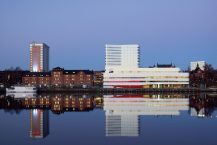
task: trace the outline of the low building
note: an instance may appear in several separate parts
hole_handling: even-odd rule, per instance
[[[64,76],[64,85],[69,86],[93,86],[93,71],[87,70],[66,70],[63,72]]]
[[[176,67],[172,65],[161,65],[157,64],[156,66],[149,68],[136,68],[132,69],[126,68],[114,68],[109,70],[111,71],[106,71],[104,74],[104,85],[103,83],[104,88],[178,88],[185,87],[189,85],[189,73],[183,72],[182,73],[181,69]]]
[[[216,70],[210,65],[208,64],[206,65],[204,70],[199,67],[201,66],[197,65],[196,69],[195,69],[192,71],[190,71],[190,85],[193,87],[202,88],[200,89],[209,88],[216,88],[217,84],[217,70]]]
[[[22,78],[22,82],[24,85],[35,86],[50,86],[51,84],[51,73],[49,72],[28,72],[24,74]]]
[[[80,87],[92,86],[93,84],[93,71],[87,70],[64,70],[63,68],[57,67],[58,68],[54,68],[51,72],[30,72],[26,73],[23,77],[23,83],[24,85],[44,87],[50,86],[61,87],[63,86],[68,87],[80,86]]]
[[[205,71],[200,68],[198,64],[195,70],[194,68],[194,70],[190,72],[190,84],[192,87],[203,88],[205,87]]]

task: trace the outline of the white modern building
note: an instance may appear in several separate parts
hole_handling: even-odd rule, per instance
[[[115,68],[128,68],[132,69],[140,67],[139,66],[140,59],[139,56],[139,45],[135,44],[132,44],[128,45],[106,45],[106,58],[105,63],[106,61],[106,67],[105,65],[106,70],[107,70]]]
[[[185,98],[175,97],[170,96],[170,98],[163,98],[162,99],[160,95],[151,96],[153,97],[148,96],[148,97],[142,95],[134,96],[125,96],[105,95],[104,98],[104,108],[106,119],[105,127],[106,133],[105,131],[106,136],[127,136],[134,137],[139,136],[140,132],[140,122],[139,120],[140,116],[152,115],[155,116],[176,116],[180,115],[181,111],[185,111],[189,110],[189,98]]]
[[[30,72],[48,72],[49,70],[49,46],[44,43],[36,43],[34,42],[30,44]]]
[[[104,85],[103,83],[104,88],[165,88],[172,87],[174,88],[186,86],[189,84],[189,73],[183,72],[182,73],[181,69],[176,67],[172,65],[157,65],[153,67],[149,68],[143,68],[139,67],[140,60],[138,59],[140,58],[139,54],[140,50],[139,49],[139,45],[133,44],[131,45],[106,45],[106,57],[105,61],[106,63],[105,67],[104,80]]]
[[[198,67],[202,70],[204,70],[206,63],[205,61],[193,61],[195,62],[191,62],[190,65],[190,70],[192,71],[196,69]]]

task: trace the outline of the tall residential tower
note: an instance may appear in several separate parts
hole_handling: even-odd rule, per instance
[[[33,72],[45,72],[49,71],[49,46],[44,43],[36,43],[34,42],[30,44],[30,71]]]

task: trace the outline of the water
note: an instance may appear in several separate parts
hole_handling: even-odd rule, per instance
[[[5,95],[0,95],[0,145],[12,145],[16,144],[29,145],[34,145],[38,144],[45,145],[73,144],[80,145],[92,144],[97,145],[142,145],[146,144],[151,145],[163,144],[172,145],[195,145],[216,145],[217,140],[216,136],[217,132],[217,95],[213,94],[199,94],[195,95],[189,94],[149,94],[137,95],[133,94],[129,95],[94,95],[86,94],[82,95],[68,94],[42,94],[35,97],[29,94],[23,98],[16,95],[12,98]]]

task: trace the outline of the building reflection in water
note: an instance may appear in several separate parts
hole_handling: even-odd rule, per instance
[[[106,136],[128,136],[130,137],[139,136],[140,132],[140,116],[148,115],[159,116],[179,116],[181,111],[189,111],[190,116],[203,117],[214,117],[217,109],[217,94],[168,94],[154,95],[150,94],[142,95],[104,95],[104,97],[101,95],[97,96],[89,94],[88,95],[80,94],[42,94],[35,96],[35,94],[31,95],[32,94],[12,94],[12,96],[0,95],[0,108],[9,113],[14,112],[18,114],[24,109],[30,110],[30,138],[44,138],[49,135],[49,109],[53,113],[57,114],[61,114],[65,112],[73,111],[80,112],[84,112],[91,111],[97,108],[104,109],[105,113],[105,131]]]
[[[37,96],[37,94],[35,93],[7,93],[6,96],[9,96],[14,98],[15,99],[19,99],[28,98],[32,98]]]
[[[49,135],[49,110],[35,109],[31,109],[30,112],[30,137],[33,138],[43,138]]]
[[[123,96],[115,95],[105,95],[104,98],[104,109],[106,117],[106,122],[105,126],[106,130],[106,136],[139,136],[139,131],[140,133],[139,126],[139,116],[148,115],[153,115],[157,116],[161,115],[163,116],[165,115],[176,116],[180,114],[180,111],[188,110],[189,108],[189,99],[187,98],[180,98],[176,96],[170,96],[166,98],[158,95],[121,95]]]
[[[189,114],[194,117],[204,118],[207,117],[216,117],[214,113],[217,108],[217,94],[208,93],[210,94],[204,93],[200,93],[202,94],[192,95],[190,97],[190,105],[189,105],[190,107]]]

